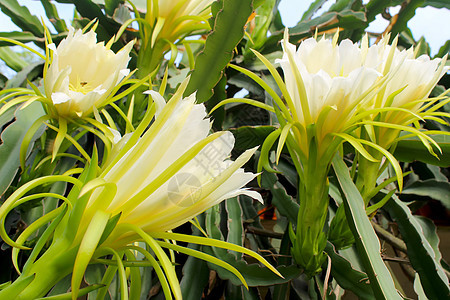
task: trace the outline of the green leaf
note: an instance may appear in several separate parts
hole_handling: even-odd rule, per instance
[[[102,10],[99,5],[95,3],[97,1],[83,0],[56,0],[57,2],[64,3],[70,3],[74,4],[77,11],[81,16],[90,20],[97,18],[99,22],[102,26],[107,32],[111,37],[101,40],[108,40],[115,34],[117,29],[119,28],[118,24],[114,24],[114,20],[110,19],[103,14]]]
[[[242,216],[242,210],[239,202],[237,197],[225,200],[225,205],[228,218],[227,219],[228,232],[227,237],[227,242],[229,242],[243,247],[244,233],[243,223]],[[242,258],[242,253],[232,252],[237,258]]]
[[[44,115],[44,111],[40,103],[35,102],[23,109],[18,108],[15,113],[15,121],[6,127],[1,134],[0,155],[0,174],[3,174],[0,177],[0,195],[4,193],[11,183],[17,172],[20,165],[19,156],[20,149],[23,138],[28,130],[34,122],[35,120]],[[37,139],[43,131],[41,131],[33,137],[33,141]]]
[[[396,1],[388,0],[371,0],[366,4],[364,9],[366,17],[366,25],[360,28],[353,31],[351,38],[354,41],[359,41],[366,32],[365,31],[369,24],[373,22],[377,16],[384,13],[387,8],[401,4],[402,3],[396,3]]]
[[[105,0],[105,10],[108,15],[112,16],[119,5],[120,1],[118,0]]]
[[[41,41],[42,43],[42,39],[35,36],[32,33],[28,32],[10,31],[12,32],[0,32],[0,37],[2,37],[15,40],[19,42],[25,43],[32,42],[36,42]],[[11,46],[14,45],[10,43],[2,40],[0,40],[0,46]]]
[[[189,84],[184,93],[185,97],[197,90],[197,101],[200,103],[207,101],[213,94],[212,90],[219,81],[225,68],[232,58],[233,51],[244,35],[244,27],[248,18],[252,12],[252,0],[227,0],[223,2],[223,7],[218,11],[212,33],[207,37],[204,49],[197,58],[195,68],[191,76]]]
[[[180,283],[183,299],[201,299],[205,287],[208,283],[209,275],[209,270],[206,262],[195,257],[189,256],[186,262],[183,267],[183,277]],[[197,245],[196,247],[201,248]],[[198,250],[200,249],[192,248]]]
[[[89,263],[98,245],[100,238],[101,238],[105,228],[107,226],[110,215],[111,214],[98,210],[92,218],[87,228],[86,232],[81,241],[77,255],[74,263],[72,279],[72,298],[75,299],[77,298],[80,292],[80,287],[84,274]]]
[[[307,20],[311,19],[311,18],[315,12],[317,12],[327,0],[315,0],[315,1],[311,3],[308,9],[303,15],[301,19],[301,21]]]
[[[52,24],[55,29],[60,33],[63,32],[68,31],[65,21],[60,18],[57,10],[55,5],[51,2],[48,0],[41,0],[41,3],[44,8],[46,15]]]
[[[403,239],[407,247],[407,253],[413,267],[419,275],[423,289],[429,299],[448,299],[450,294],[449,281],[439,261],[440,257],[440,253],[437,255],[424,234],[424,227],[429,236],[432,231],[425,226],[420,225],[425,223],[420,221],[413,216],[408,206],[401,201],[394,195],[391,200],[384,207],[397,223]],[[431,242],[436,246],[436,241]]]
[[[301,270],[296,266],[280,266],[276,268],[283,276],[284,278],[278,276],[268,269],[257,264],[249,264],[243,260],[237,260],[233,254],[229,253],[219,256],[215,255],[215,256],[236,268],[243,276],[249,286],[269,286],[271,285],[285,283],[297,277],[301,274]],[[218,266],[208,263],[209,267],[217,271],[219,276],[223,279],[230,280],[235,285],[241,285],[242,283],[230,272]],[[211,249],[211,247],[203,247],[204,251],[209,254],[214,255],[214,253]]]
[[[294,44],[307,37],[313,36],[315,28],[320,32],[336,28],[347,29],[354,29],[365,28],[367,25],[367,20],[364,12],[346,9],[340,12],[328,12],[312,19],[299,22],[297,25],[289,29],[289,41]],[[278,43],[283,37],[283,31],[273,33],[268,39],[265,47],[271,50],[278,49]]]
[[[434,58],[438,58],[436,57],[442,58],[444,55],[449,54],[450,50],[450,40],[447,40],[439,49],[438,53],[434,56]]]
[[[394,284],[392,277],[382,259],[380,253],[380,243],[374,231],[366,214],[363,200],[357,188],[351,178],[346,165],[342,158],[336,155],[333,161],[333,166],[342,191],[346,213],[350,227],[355,237],[357,247],[364,266],[369,276],[371,286],[375,295],[376,299],[402,299],[396,290]]]
[[[417,52],[416,57],[418,57],[422,55],[426,55],[430,56],[430,46],[423,36],[417,41],[415,48],[413,49]]]
[[[121,216],[121,213],[118,213],[110,218],[107,223],[107,224],[99,241],[99,244],[102,244],[109,236],[113,230],[116,226]]]
[[[226,91],[227,80],[226,76],[222,76],[221,80],[217,84],[214,89],[214,93],[213,95],[206,104],[207,111],[210,112],[218,103],[227,98]],[[210,114],[213,120],[213,128],[216,130],[221,130],[225,115],[225,111],[223,107],[221,107]]]
[[[72,294],[71,292],[67,292],[67,293],[51,296],[43,297],[45,298],[39,298],[35,300],[47,300],[45,299],[54,300],[71,300],[72,298]],[[95,284],[83,288],[79,290],[78,295],[80,297],[82,297],[93,291],[97,290],[102,287],[104,286],[100,284]]]
[[[436,227],[433,222],[433,221],[425,217],[421,216],[414,216],[414,218],[420,225],[422,229],[422,231],[427,241],[428,241],[434,252],[436,261],[440,262],[442,258],[442,255],[439,250],[439,236],[438,236]]]
[[[234,149],[240,150],[244,150],[252,148],[257,146],[262,145],[267,136],[275,130],[277,129],[272,126],[242,126],[238,128],[229,130],[234,134],[235,140],[235,144]]]
[[[227,83],[229,85],[234,85],[239,88],[247,90],[250,93],[256,95],[258,99],[264,97],[265,90],[252,79],[242,73],[238,73],[235,75],[230,73]],[[245,65],[246,69],[256,71],[267,70],[267,67],[259,60],[253,60]],[[281,56],[280,54],[272,59],[273,62],[276,58],[280,58]],[[255,70],[255,64],[258,64],[259,69]]]
[[[0,72],[0,89],[4,89],[5,86],[7,81],[8,81],[8,78],[2,74]]]
[[[11,107],[3,113],[1,114],[0,115],[0,129],[4,130],[8,125],[14,121],[14,119],[17,107]]]
[[[282,174],[294,188],[298,186],[299,177],[295,168],[295,165],[291,162],[287,160],[280,160],[277,165],[274,166],[274,169],[281,172]]]
[[[34,15],[32,15],[26,6],[21,6],[17,0],[2,0],[0,3],[0,7],[3,12],[4,13],[11,18],[12,23],[13,22],[24,31],[29,31],[34,35],[40,37],[44,37],[44,29],[39,19]]]
[[[106,270],[105,266],[104,265],[96,264],[92,264],[87,267],[85,274],[85,280],[87,284],[92,285],[102,282],[102,279]],[[97,290],[90,292],[87,299],[96,299],[98,292]],[[70,276],[69,278],[69,288],[70,286]]]
[[[393,154],[399,161],[410,162],[415,161],[415,160],[442,167],[446,167],[450,166],[450,136],[446,135],[430,135],[438,144],[442,150],[442,154],[438,153],[439,160],[430,153],[425,147],[418,137],[403,140],[399,141],[395,150]]]
[[[36,274],[32,274],[28,276],[21,276],[13,282],[14,285],[11,284],[4,289],[2,291],[2,297],[9,299],[17,299],[18,294],[26,288],[35,278]]]
[[[418,273],[415,273],[414,286],[413,285],[414,290],[418,297],[418,299],[422,300],[423,299],[427,299],[425,292],[423,290],[422,285],[420,279],[420,277]]]
[[[1,47],[0,50],[0,59],[9,67],[13,70],[17,72],[21,70],[30,63],[23,60],[22,56],[8,47]]]
[[[445,8],[450,9],[450,2],[449,2],[446,0],[425,0],[425,2],[423,5],[423,7],[427,6],[431,6],[437,8]]]
[[[255,203],[253,198],[245,195],[240,195],[239,198],[243,214],[245,220],[244,221],[248,227],[252,226],[259,229],[266,229],[262,225],[259,217],[258,216],[258,208],[260,207],[259,203]],[[272,244],[269,242],[269,238],[265,236],[253,234],[254,235],[248,234],[246,236],[252,246],[252,249],[269,249],[273,248]],[[282,264],[290,264],[288,263],[279,263]],[[283,259],[280,259],[279,262]]]
[[[399,13],[398,12],[398,17],[396,21],[391,30],[391,39],[394,39],[396,35],[407,29],[407,24],[409,20],[413,18],[415,14],[415,10],[420,7],[425,3],[425,0],[411,0],[409,1],[404,3]]]
[[[190,256],[193,256],[206,261],[219,267],[227,270],[232,273],[235,277],[239,279],[239,282],[248,288],[247,284],[241,273],[234,267],[227,263],[222,259],[220,259],[212,255],[207,254],[205,251],[198,251],[180,246],[167,242],[158,241],[158,244],[166,248],[186,254]]]
[[[37,77],[42,74],[42,68],[44,63],[42,62],[39,62],[35,63],[29,64],[25,67],[12,78],[7,82],[5,88],[13,88],[18,87],[23,85],[28,78],[29,81],[33,81]]]
[[[447,209],[450,209],[450,182],[438,181],[434,179],[429,179],[427,180],[414,182],[402,191],[402,195],[416,195],[425,197],[429,197],[436,200],[440,201]]]
[[[277,11],[278,4],[281,0],[264,0],[261,6],[257,7],[254,0],[253,3],[255,10],[255,17],[252,21],[252,29],[248,32],[249,37],[242,52],[244,57],[244,61],[248,61],[252,59],[254,55],[250,49],[257,50],[261,49],[267,39],[268,35],[268,31],[274,17],[274,15]]]
[[[47,295],[48,296],[52,296],[62,294],[66,292],[70,289],[71,281],[71,274],[62,279],[56,283],[52,289]]]
[[[333,277],[338,283],[342,287],[347,290],[350,290],[354,293],[361,299],[375,299],[375,298],[368,279],[367,274],[357,270],[352,267],[352,263],[336,252],[333,245],[328,241],[325,251],[331,259],[332,266],[331,267],[331,273]]]

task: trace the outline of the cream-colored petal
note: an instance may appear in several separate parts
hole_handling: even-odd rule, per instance
[[[67,102],[71,100],[70,96],[64,93],[60,92],[56,92],[51,94],[51,98],[54,104],[59,104]]]
[[[156,107],[156,111],[155,115],[158,116],[166,104],[166,102],[164,98],[157,92],[152,90],[147,90],[149,91],[145,91],[144,94],[149,94],[152,98],[154,102]]]
[[[83,34],[81,30],[76,30],[69,27],[69,32],[66,38],[56,47],[53,45],[48,45],[49,49],[53,51],[53,59],[48,69],[44,79],[45,93],[50,98],[53,93],[64,93],[72,97],[67,105],[55,107],[58,114],[65,116],[83,116],[87,114],[91,114],[93,105],[100,107],[104,105],[104,101],[115,87],[129,71],[126,67],[130,58],[129,55],[134,42],[130,42],[116,54],[111,50],[106,48],[103,43],[97,43],[96,32],[90,31]],[[92,92],[96,94],[92,96]]]
[[[142,226],[150,231],[169,230],[191,219],[198,214],[228,198],[241,194],[253,195],[259,200],[261,199],[254,194],[244,190],[240,190],[243,186],[256,177],[256,174],[250,173],[246,173],[240,168],[253,154],[256,149],[252,149],[245,152],[223,172],[216,178],[202,185],[200,189],[192,189],[191,191],[195,193],[192,197],[182,197],[181,205],[176,205],[167,198],[169,205],[162,209],[157,210],[153,215],[151,219],[145,219],[144,215],[140,218],[135,218],[133,222],[144,222]],[[193,200],[191,205],[186,205],[189,200]]]

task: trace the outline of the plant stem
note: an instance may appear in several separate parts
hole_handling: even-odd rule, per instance
[[[78,251],[78,246],[71,249],[58,249],[54,247],[47,250],[33,265],[28,272],[21,274],[20,277],[4,290],[0,291],[0,299],[19,300],[31,300],[44,297],[57,282],[72,272],[76,255]],[[23,282],[31,276],[35,276],[29,284],[24,287]]]
[[[304,167],[304,181],[299,182],[299,192],[300,206],[298,216],[295,240],[293,243],[293,255],[297,263],[305,269],[305,273],[311,276],[321,271],[321,266],[326,258],[324,251],[326,243],[326,235],[323,230],[327,214],[329,201],[328,196],[329,185],[327,176],[328,174],[329,166],[324,164],[318,160],[309,160]]]
[[[371,221],[371,223],[377,234],[378,235],[394,247],[401,251],[405,253],[407,252],[407,248],[405,243],[400,239],[396,237],[383,228],[375,222]]]

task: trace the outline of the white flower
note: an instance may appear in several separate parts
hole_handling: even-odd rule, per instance
[[[297,49],[287,41],[288,36],[286,31],[283,47],[284,53],[282,59],[277,60],[281,65],[288,94],[293,101],[286,101],[293,118],[305,128],[310,125],[315,124],[315,134],[319,144],[328,136],[328,141],[323,148],[327,147],[332,139],[329,134],[343,133],[357,123],[363,121],[357,114],[367,111],[375,111],[371,116],[381,122],[408,126],[417,119],[412,113],[418,112],[425,102],[432,89],[447,70],[444,66],[446,60],[436,59],[432,60],[424,55],[416,59],[413,48],[401,51],[396,48],[396,41],[392,46],[388,45],[389,36],[385,37],[378,43],[369,47],[367,35],[364,37],[360,46],[347,39],[338,44],[336,35],[334,40],[323,38],[319,40],[310,38],[302,42]],[[398,134],[398,130],[388,130],[392,136],[379,138],[377,143],[387,149]],[[310,142],[305,137],[299,136],[299,146],[307,157]],[[381,120],[376,109],[394,108],[383,114]],[[405,109],[409,111],[394,110],[397,108]]]
[[[310,38],[302,42],[298,48],[288,42],[288,34],[286,30],[284,39],[282,43],[284,52],[282,58],[275,61],[280,64],[283,70],[285,87],[286,91],[283,91],[289,113],[293,120],[284,117],[297,128],[294,132],[294,136],[303,156],[307,159],[311,153],[311,149],[317,149],[317,159],[323,161],[325,165],[332,159],[337,148],[341,143],[343,134],[347,134],[358,120],[359,113],[367,109],[371,102],[374,91],[379,84],[382,73],[376,68],[382,63],[378,57],[367,63],[367,48],[361,47],[347,39],[337,45],[337,34],[333,40],[324,38],[318,40]]]
[[[129,55],[134,42],[130,42],[116,54],[104,45],[104,43],[97,43],[96,34],[93,30],[83,34],[81,30],[76,31],[70,27],[68,35],[56,48],[54,44],[49,45],[49,49],[53,51],[53,58],[44,79],[45,92],[47,97],[51,99],[58,115],[66,117],[82,117],[91,114],[94,107],[103,107],[105,99],[109,96],[112,90],[129,72],[127,65],[130,58]]]
[[[295,46],[287,41],[286,36],[283,43],[284,51],[283,58],[275,61],[281,64],[288,92],[292,99],[294,106],[291,111],[303,126],[316,123],[322,110],[332,108],[328,115],[322,133],[339,132],[355,110],[356,105],[362,100],[361,96],[371,88],[381,74],[378,70],[373,67],[366,66],[364,54],[359,46],[348,40],[344,40],[338,45],[332,40],[323,38],[318,41],[314,38],[310,38],[302,42],[296,51]],[[301,83],[296,79],[295,72],[299,72],[303,83],[307,99],[301,99],[299,86]],[[293,61],[288,60],[290,54]]]
[[[260,194],[242,187],[255,178],[256,174],[243,172],[242,165],[250,159],[256,149],[248,150],[233,162],[228,158],[234,145],[234,136],[229,132],[222,132],[209,135],[211,124],[209,119],[204,119],[207,115],[203,104],[195,104],[195,93],[187,98],[179,99],[177,103],[170,101],[165,105],[159,101],[157,105],[164,105],[154,122],[143,136],[131,146],[121,158],[108,167],[102,176],[106,182],[116,184],[118,192],[105,210],[113,214],[122,213],[119,223],[130,223],[138,226],[147,232],[158,232],[170,230],[182,224],[211,207],[226,199],[244,194],[262,201]],[[94,193],[89,202],[93,207],[104,199],[99,198],[99,193]],[[154,99],[162,96],[151,91]],[[196,149],[200,152],[196,154],[188,153]],[[128,144],[134,138],[128,137]],[[186,161],[181,164],[177,164],[182,160]],[[202,142],[207,144],[199,146]]]
[[[446,73],[449,67],[445,67],[446,56],[442,59],[438,58],[431,60],[428,55],[422,55],[416,59],[413,47],[400,51],[396,46],[396,39],[392,46],[388,45],[389,36],[386,36],[376,45],[371,46],[367,58],[368,63],[373,64],[373,59],[383,62],[377,66],[378,70],[386,76],[390,76],[385,88],[382,92],[378,94],[374,103],[374,108],[387,107],[405,108],[415,113],[426,103],[419,100],[426,100],[434,87],[442,76]],[[402,124],[407,119],[411,117],[411,114],[394,112],[389,114],[384,121],[389,123]],[[393,99],[388,101],[389,97],[397,92],[399,92]]]

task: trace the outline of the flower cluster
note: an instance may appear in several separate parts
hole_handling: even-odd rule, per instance
[[[327,176],[332,160],[343,141],[349,142],[361,156],[359,164],[357,181],[367,205],[376,182],[381,159],[384,155],[393,164],[400,187],[402,189],[402,178],[401,171],[395,158],[387,151],[396,140],[403,129],[421,137],[428,147],[427,136],[418,130],[407,126],[434,113],[432,109],[427,112],[422,109],[427,102],[427,98],[433,88],[446,71],[445,60],[436,59],[431,60],[426,55],[415,59],[413,49],[399,51],[395,45],[388,46],[389,36],[383,38],[380,43],[369,47],[367,35],[360,45],[344,39],[338,46],[336,33],[334,40],[310,38],[302,42],[295,52],[295,46],[287,42],[287,33],[283,42],[284,53],[282,59],[277,61],[283,68],[288,109],[292,117],[292,141],[288,146],[294,159],[298,159],[302,167],[298,169],[301,180],[299,191],[300,208],[298,218],[296,236],[291,235],[294,258],[311,275],[319,271],[325,257],[324,250],[326,239],[323,229],[326,219],[328,203],[328,181]],[[331,225],[330,236],[331,241],[342,240],[341,234],[349,233],[348,241],[353,241],[353,237],[347,227],[342,206],[341,211]],[[345,242],[338,247],[349,246]]]
[[[365,112],[371,112],[374,120],[378,109],[392,110],[384,117],[383,122],[404,125],[409,125],[416,119],[412,113],[419,112],[430,92],[446,71],[445,60],[437,59],[431,60],[426,54],[416,59],[412,48],[400,51],[395,45],[388,45],[389,36],[384,37],[378,44],[369,47],[366,35],[360,45],[346,39],[337,46],[337,34],[333,40],[323,38],[319,40],[310,38],[302,42],[298,48],[288,42],[286,36],[283,44],[284,50],[283,58],[275,61],[280,64],[283,70],[287,92],[284,96],[289,100],[288,105],[294,121],[299,122],[304,129],[311,125],[315,124],[315,135],[319,143],[329,140],[331,135],[355,130],[355,124],[362,120]],[[301,135],[299,145],[307,156],[309,142],[306,135]],[[385,148],[389,148],[395,138],[386,139],[383,135],[378,141]],[[330,144],[325,144],[324,150]]]
[[[288,41],[287,29],[282,43],[284,56],[274,62],[282,66],[284,81],[273,65],[259,53],[255,52],[272,74],[282,93],[284,101],[267,85],[250,72],[239,67],[231,66],[254,78],[274,99],[275,105],[271,107],[252,100],[246,102],[276,113],[281,127],[269,135],[263,145],[259,165],[259,171],[263,167],[272,172],[267,156],[278,136],[277,161],[285,144],[300,177],[298,192],[300,207],[295,231],[289,231],[293,246],[292,253],[298,264],[311,276],[318,272],[326,257],[324,251],[328,235],[323,231],[328,210],[328,173],[333,159],[344,142],[351,144],[359,156],[357,184],[367,205],[376,184],[381,161],[384,155],[393,165],[400,188],[402,188],[402,171],[395,157],[388,151],[398,140],[401,131],[406,131],[419,137],[433,155],[432,145],[438,145],[419,128],[408,126],[428,118],[432,119],[441,114],[435,111],[444,104],[435,99],[427,99],[432,89],[447,70],[445,66],[446,58],[430,60],[426,55],[415,59],[413,49],[398,51],[395,38],[393,46],[388,45],[389,36],[384,37],[378,44],[369,47],[368,36],[364,37],[360,45],[349,40],[344,40],[338,44],[338,33],[333,39],[321,38],[308,38],[297,47]],[[331,240],[340,238],[344,227],[348,229],[343,211],[337,213],[340,220],[331,224]],[[234,100],[225,100],[221,105]]]
[[[56,47],[50,43],[44,78],[45,95],[37,98],[47,105],[48,116],[41,117],[60,123],[55,143],[61,145],[61,137],[66,135],[86,158],[84,168],[75,168],[62,175],[49,175],[32,180],[13,193],[0,207],[0,220],[3,226],[7,215],[18,205],[42,197],[51,197],[62,200],[61,204],[34,222],[14,242],[1,227],[0,232],[2,239],[13,247],[13,262],[20,276],[14,284],[0,291],[0,298],[34,299],[45,295],[62,278],[72,273],[72,298],[79,296],[81,283],[88,264],[95,262],[111,263],[102,257],[110,255],[119,261],[123,295],[128,294],[122,256],[135,261],[139,252],[157,272],[167,298],[181,299],[181,289],[172,264],[164,252],[163,247],[215,263],[232,272],[246,285],[244,278],[234,267],[210,255],[163,241],[169,239],[230,249],[252,256],[281,276],[264,258],[248,249],[228,243],[207,238],[172,233],[171,230],[191,220],[201,213],[226,199],[244,194],[262,202],[261,194],[243,187],[257,175],[243,170],[243,166],[254,154],[256,147],[246,151],[234,161],[229,158],[234,145],[234,136],[228,131],[211,133],[211,124],[203,104],[196,104],[195,93],[186,98],[182,96],[190,78],[187,78],[168,102],[157,92],[150,90],[149,106],[137,128],[133,128],[129,119],[127,125],[133,129],[122,137],[118,131],[103,124],[98,111],[103,112],[110,125],[115,126],[110,115],[102,109],[111,102],[124,79],[130,76],[127,66],[133,42],[129,43],[116,54],[110,50],[111,43],[98,43],[94,31],[84,32],[71,28],[67,37]],[[90,157],[72,137],[68,125],[78,125],[95,133],[96,129],[84,126],[80,120],[90,123],[112,137],[104,143],[103,163],[99,165],[99,157],[96,146]],[[23,245],[29,237],[42,226],[47,228],[34,248],[26,265],[20,271],[17,259],[19,250],[29,249]],[[74,187],[66,194],[50,193],[25,196],[29,191],[40,185],[57,181],[72,183]],[[134,244],[143,240],[153,252],[156,258],[147,250]],[[17,288],[23,281],[27,282],[26,288]],[[141,84],[135,81],[130,89]],[[106,293],[107,286],[99,293]]]

